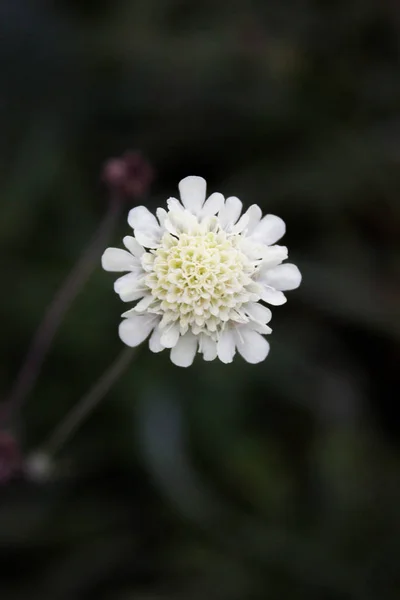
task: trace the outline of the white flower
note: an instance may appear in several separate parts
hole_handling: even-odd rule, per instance
[[[119,329],[120,339],[130,347],[137,346],[150,335],[149,346],[154,353],[170,347],[172,363],[184,367],[191,365],[197,351],[203,354],[204,360],[210,361],[217,357],[224,363],[231,363],[237,350],[248,363],[258,363],[265,359],[269,351],[269,344],[263,336],[272,332],[268,324],[271,318],[271,311],[263,304],[280,305],[287,301],[282,291],[296,289],[301,281],[301,274],[295,265],[282,263],[287,257],[287,248],[274,244],[285,234],[285,224],[279,217],[268,214],[263,219],[261,209],[254,204],[241,216],[242,202],[237,198],[214,193],[206,199],[206,182],[202,177],[189,176],[179,183],[181,202],[174,198],[167,200],[168,211],[159,207],[156,212],[157,218],[144,206],[138,206],[129,211],[128,222],[134,231],[134,236],[126,236],[123,241],[126,249],[108,248],[102,256],[102,266],[106,271],[129,272],[115,282],[114,289],[124,302],[137,302],[134,308],[124,313]]]

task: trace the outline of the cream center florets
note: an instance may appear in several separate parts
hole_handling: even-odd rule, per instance
[[[223,230],[194,235],[182,232],[178,237],[165,233],[158,248],[147,253],[142,259],[147,272],[145,283],[151,291],[154,301],[150,311],[163,315],[161,327],[173,322],[178,322],[182,335],[190,328],[194,334],[203,332],[213,336],[224,328],[226,321],[242,322],[243,317],[238,311],[243,303],[253,300],[254,294],[246,287],[252,284],[251,276],[254,272],[255,266],[240,249],[240,235],[228,234]]]

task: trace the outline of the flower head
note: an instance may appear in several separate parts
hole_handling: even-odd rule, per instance
[[[102,256],[102,266],[106,271],[129,272],[115,282],[114,289],[123,302],[137,302],[135,306],[124,314],[119,329],[120,339],[129,346],[137,346],[150,335],[149,346],[154,353],[170,347],[172,363],[185,367],[191,365],[198,350],[208,362],[218,357],[224,363],[232,362],[236,349],[249,363],[258,363],[265,359],[269,351],[269,345],[263,335],[271,333],[270,327],[271,311],[264,303],[279,305],[287,302],[283,292],[300,286],[301,276],[298,268],[291,264],[281,264],[287,257],[287,248],[274,244],[285,234],[285,224],[278,216],[266,215],[263,219],[261,209],[254,204],[242,215],[242,202],[236,197],[225,198],[221,193],[213,193],[206,200],[206,181],[200,177],[190,176],[182,180],[179,185],[181,202],[174,198],[167,200],[167,210],[158,207],[155,217],[145,206],[138,206],[129,211],[128,222],[134,232],[134,236],[126,236],[123,241],[126,249],[108,248]]]

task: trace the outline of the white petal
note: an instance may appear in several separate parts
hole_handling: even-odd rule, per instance
[[[158,235],[142,231],[135,229],[135,236],[137,240],[140,244],[146,248],[157,248],[160,243],[160,236]]]
[[[134,236],[126,236],[123,238],[123,242],[125,246],[134,257],[140,258],[141,256],[145,251],[144,249],[137,241]]]
[[[186,233],[190,232],[191,228],[196,227],[198,224],[197,218],[193,215],[187,211],[183,211],[179,212],[175,211],[170,211],[164,223],[165,229],[174,236],[179,236],[182,232]]]
[[[138,275],[135,273],[130,273],[118,279],[114,284],[114,288],[115,292],[119,295],[122,301],[127,302],[131,301],[136,300],[143,297],[148,290],[145,286],[143,279],[142,274]]]
[[[120,323],[119,330],[119,336],[123,343],[131,347],[135,347],[144,341],[148,336],[154,327],[157,319],[154,315],[147,316],[136,315],[124,320]]]
[[[139,313],[142,312],[146,311],[147,309],[151,304],[154,300],[154,297],[150,294],[143,297],[134,308],[135,311]]]
[[[244,214],[235,225],[231,228],[231,232],[234,234],[238,234],[240,233],[247,227],[249,219],[248,215]]]
[[[182,202],[186,209],[197,215],[200,211],[204,203],[206,195],[206,182],[204,178],[195,176],[189,176],[180,181],[179,186],[180,195]]]
[[[200,341],[200,350],[203,355],[203,359],[206,361],[210,361],[214,360],[217,356],[217,345],[215,341],[208,335],[202,334]]]
[[[257,242],[255,242],[248,237],[246,237],[243,234],[240,239],[240,248],[243,253],[251,260],[259,260],[264,258],[267,254],[269,247]]]
[[[216,215],[220,210],[224,204],[224,196],[220,193],[212,193],[206,201],[201,211],[201,217],[207,217]]]
[[[270,309],[264,306],[259,303],[249,303],[244,306],[244,310],[255,320],[262,323],[268,323],[272,317],[272,313]]]
[[[132,316],[133,315],[137,315],[137,313],[134,306],[134,308],[129,309],[129,310],[124,312],[124,313],[120,316],[124,318],[128,318]]]
[[[124,302],[132,302],[138,300],[140,300],[145,294],[147,290],[137,289],[132,289],[132,290],[119,293],[119,295],[120,299]]]
[[[254,321],[249,321],[247,325],[247,327],[263,335],[271,334],[272,332],[272,328],[267,325]]]
[[[128,223],[134,230],[137,241],[143,246],[151,248],[156,247],[161,237],[161,229],[155,216],[144,206],[138,206],[130,210],[128,217]]]
[[[165,230],[169,233],[174,236],[179,236],[179,234],[175,224],[173,221],[173,215],[176,213],[170,212],[169,212],[167,217],[164,223]]]
[[[196,353],[198,341],[196,336],[194,336],[191,332],[187,332],[185,335],[180,337],[175,347],[171,349],[170,357],[172,362],[176,365],[182,367],[186,367],[190,366],[193,362]]]
[[[165,230],[170,234],[175,237],[179,236],[178,230],[177,229],[175,225],[169,217],[173,215],[175,213],[170,212],[164,223]]]
[[[160,230],[160,228],[156,218],[145,206],[137,206],[130,210],[128,217],[128,222],[130,226],[134,229],[145,230]]]
[[[247,327],[246,326],[238,328],[236,335],[236,342],[237,348],[242,357],[249,363],[254,364],[261,362],[267,357],[270,347],[268,342],[263,336]]]
[[[249,219],[247,227],[247,235],[250,235],[261,220],[262,214],[261,208],[257,205],[253,203],[244,214],[246,214],[249,218]]]
[[[121,317],[125,318],[129,318],[133,316],[143,316],[143,313],[141,313],[136,310],[137,306],[136,304],[136,306],[123,313],[122,313]],[[157,316],[152,313],[148,313],[148,317],[155,316],[153,317]]]
[[[221,361],[226,364],[231,363],[235,354],[235,339],[233,331],[229,330],[224,330],[221,334],[218,340],[217,345],[217,350],[218,356]]]
[[[263,284],[261,294],[261,300],[262,300],[272,305],[277,306],[284,304],[287,300],[284,294],[280,291],[278,291],[271,287],[264,285]]]
[[[263,335],[270,334],[273,330],[266,324],[271,320],[272,316],[270,309],[264,306],[259,303],[248,303],[243,309],[247,314],[250,318],[250,320],[247,324],[247,327]]]
[[[165,328],[162,333],[161,338],[161,344],[166,348],[173,348],[177,343],[179,339],[180,334],[180,330],[179,323],[174,322],[171,326]]]
[[[172,197],[167,200],[167,202],[168,210],[172,211],[173,210],[183,211],[185,209],[184,208],[178,199]]]
[[[118,272],[129,271],[132,267],[136,266],[136,262],[132,255],[128,252],[124,250],[116,248],[107,248],[103,254],[101,259],[101,263],[104,270],[109,271]]]
[[[288,251],[287,247],[278,245],[274,245],[266,247],[266,252],[264,253],[262,262],[260,266],[260,271],[263,272],[264,268],[270,268],[276,266],[288,258]]]
[[[143,281],[142,283],[143,278],[142,274],[139,274],[131,272],[117,279],[114,284],[114,288],[115,292],[119,294],[121,292],[134,288],[143,287]]]
[[[227,197],[225,204],[219,212],[219,215],[218,215],[221,226],[224,229],[229,226],[233,226],[239,218],[242,210],[242,202],[236,197]]]
[[[167,216],[167,211],[163,208],[157,208],[156,213],[160,226],[163,228],[165,220]]]
[[[263,276],[263,280],[265,283],[278,290],[284,291],[291,290],[298,288],[301,282],[302,277],[298,267],[293,264],[285,263],[274,268],[267,270]]]
[[[281,218],[274,215],[267,214],[255,228],[252,234],[249,236],[252,240],[263,243],[267,245],[272,245],[277,241],[285,234],[286,228],[284,221]]]
[[[161,332],[158,326],[153,330],[153,332],[149,340],[149,348],[153,353],[157,353],[160,352],[166,348],[161,344]]]

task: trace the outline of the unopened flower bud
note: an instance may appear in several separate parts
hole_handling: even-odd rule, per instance
[[[128,198],[134,198],[142,196],[147,192],[154,178],[154,172],[149,162],[138,152],[129,151],[119,158],[111,158],[105,163],[102,176],[102,180],[107,184],[110,189]]]

